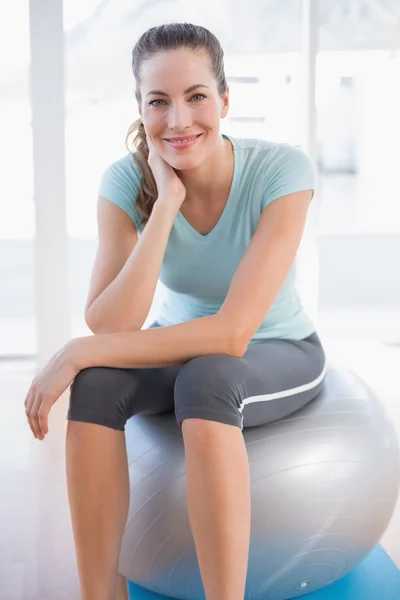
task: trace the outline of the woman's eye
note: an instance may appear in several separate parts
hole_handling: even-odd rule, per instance
[[[159,106],[161,105],[157,103],[161,103],[165,104],[165,101],[160,99],[155,100],[151,101],[149,103],[150,106]],[[198,94],[196,94],[191,97],[190,100],[197,99],[201,99],[199,100],[206,98],[206,96],[200,93]]]

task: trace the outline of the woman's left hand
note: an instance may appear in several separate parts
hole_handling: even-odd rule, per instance
[[[34,378],[25,399],[25,411],[29,425],[35,438],[42,440],[48,432],[48,415],[52,406],[69,386],[80,370],[76,364],[76,352],[78,340],[74,339],[69,342],[54,355],[43,370]]]

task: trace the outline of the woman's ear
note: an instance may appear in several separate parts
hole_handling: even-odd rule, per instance
[[[229,108],[229,86],[227,86],[226,89],[225,93],[221,99],[222,103],[221,112],[221,118],[225,118],[227,116]]]

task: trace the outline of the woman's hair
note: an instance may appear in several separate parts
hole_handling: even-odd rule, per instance
[[[132,66],[136,87],[135,93],[137,102],[141,104],[141,66],[144,61],[161,52],[183,48],[206,51],[210,57],[211,70],[217,82],[220,95],[222,96],[226,90],[227,84],[224,69],[223,50],[216,36],[204,27],[186,23],[170,23],[151,28],[142,34],[132,50]],[[126,146],[142,175],[140,190],[136,202],[136,208],[144,224],[148,221],[157,197],[157,188],[154,177],[148,163],[149,151],[144,126],[140,118],[129,127],[125,141]],[[133,134],[133,153],[129,146],[128,141]]]

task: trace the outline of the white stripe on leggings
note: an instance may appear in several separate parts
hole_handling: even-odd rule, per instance
[[[316,379],[309,383],[293,388],[270,394],[263,394],[249,397],[243,400],[240,407],[240,411],[243,411],[244,405],[256,402],[265,401],[269,401],[298,394],[305,392],[314,388],[318,386],[322,381],[326,373],[327,369],[327,364],[326,362],[321,373]]]

